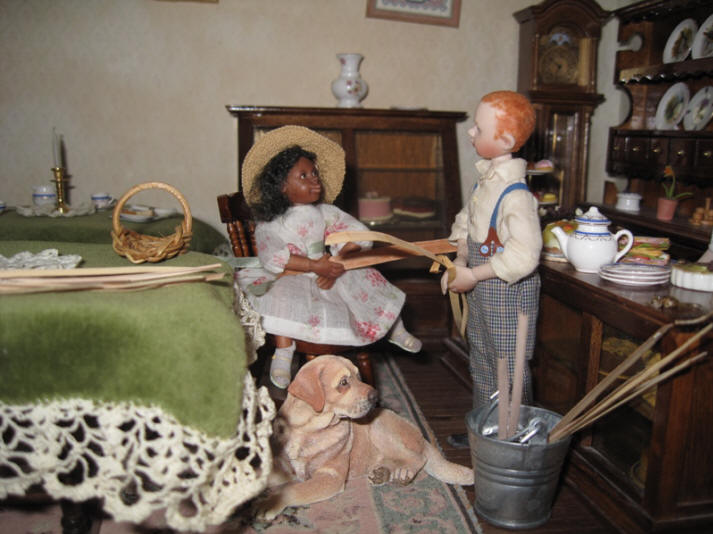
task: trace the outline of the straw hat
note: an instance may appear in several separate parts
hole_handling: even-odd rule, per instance
[[[243,193],[249,206],[259,202],[259,193],[252,190],[253,183],[265,166],[273,157],[285,149],[297,145],[307,151],[315,153],[317,157],[317,163],[324,192],[324,200],[329,203],[333,202],[341,190],[345,172],[345,153],[340,145],[305,127],[292,125],[288,125],[273,130],[265,134],[251,147],[244,160],[242,168],[242,183]]]

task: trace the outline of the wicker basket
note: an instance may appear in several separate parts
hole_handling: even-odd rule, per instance
[[[156,262],[171,258],[187,251],[192,235],[192,218],[190,209],[185,199],[177,189],[165,183],[159,182],[147,182],[133,187],[121,197],[114,208],[112,220],[113,224],[112,234],[113,248],[120,256],[124,256],[133,263]],[[129,198],[138,192],[153,188],[164,190],[170,193],[177,198],[181,205],[184,213],[184,219],[180,225],[175,228],[175,233],[165,237],[145,235],[123,228],[120,222],[120,215],[124,205]]]

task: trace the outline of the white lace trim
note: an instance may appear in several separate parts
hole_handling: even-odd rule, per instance
[[[234,271],[233,281],[234,299],[234,313],[239,317],[246,334],[245,341],[246,364],[250,365],[257,360],[257,351],[265,342],[266,334],[263,328],[260,314],[252,307],[237,281],[237,271]]]
[[[119,521],[142,522],[153,512],[164,508],[167,525],[178,530],[202,530],[209,525],[222,523],[238,505],[254,497],[265,488],[272,461],[269,442],[276,409],[264,386],[257,391],[251,374],[246,372],[241,416],[234,437],[227,439],[214,438],[181,425],[170,415],[155,407],[145,407],[124,403],[101,403],[78,399],[53,401],[21,406],[0,403],[0,500],[11,494],[22,495],[32,485],[41,484],[49,495],[56,499],[65,498],[77,501],[99,498],[103,500],[103,509]]]
[[[20,252],[8,258],[0,254],[0,270],[21,269],[69,269],[77,267],[82,261],[82,257],[78,255],[59,255],[58,249],[46,249],[38,253],[32,253],[28,251]]]
[[[16,210],[18,214],[29,217],[34,216],[48,216],[53,218],[62,217],[69,217],[89,215],[95,213],[97,210],[93,204],[87,203],[82,203],[78,205],[70,207],[68,211],[61,213],[54,204],[41,205],[37,206],[33,205],[29,206],[17,206]]]

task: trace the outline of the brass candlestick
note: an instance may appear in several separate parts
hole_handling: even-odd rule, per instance
[[[64,169],[61,167],[54,167],[50,170],[52,170],[57,193],[57,208],[59,212],[63,214],[69,212],[69,207],[65,201],[65,180]]]

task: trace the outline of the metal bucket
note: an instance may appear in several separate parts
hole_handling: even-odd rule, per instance
[[[483,428],[497,424],[497,410],[489,410],[490,406],[486,405],[481,408],[467,413],[466,420],[475,480],[475,511],[482,518],[495,526],[512,529],[527,529],[539,526],[547,522],[550,516],[554,495],[557,488],[563,463],[569,447],[571,437],[552,443],[546,443],[547,434],[562,417],[558,414],[544,409],[530,406],[521,406],[519,426],[524,427],[537,416],[545,421],[546,429],[526,443],[507,442],[483,435]]]

